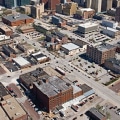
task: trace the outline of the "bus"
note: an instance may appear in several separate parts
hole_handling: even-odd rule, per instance
[[[61,67],[57,67],[54,69],[62,75],[65,75],[65,71],[60,68]]]

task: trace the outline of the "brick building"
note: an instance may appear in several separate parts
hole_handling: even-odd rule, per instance
[[[34,82],[33,85],[33,92],[36,97],[36,99],[37,99],[42,102],[43,107],[45,107],[47,112],[49,112],[53,111],[56,107],[61,105],[66,102],[81,95],[82,95],[82,93],[81,89],[76,90],[76,91],[73,95],[73,90],[74,88],[68,83],[67,83],[63,80],[62,80],[59,78],[55,76],[52,76],[47,79],[41,80],[37,82]]]
[[[89,58],[98,64],[103,64],[105,61],[106,60],[110,58],[114,58],[115,57],[116,47],[112,45],[105,43],[102,44],[95,47],[91,45],[89,45],[87,46],[87,50],[86,54],[88,57]]]
[[[33,23],[34,19],[24,14],[19,14],[15,15],[11,15],[2,17],[2,19],[3,23],[4,23],[10,26],[19,26],[25,24]]]
[[[9,27],[5,26],[1,26],[0,28],[0,32],[1,32],[7,36],[11,36],[13,32]]]

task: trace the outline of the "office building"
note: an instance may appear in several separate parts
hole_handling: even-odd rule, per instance
[[[30,4],[30,0],[17,0],[17,6],[29,5]]]
[[[88,19],[93,17],[95,13],[95,10],[90,8],[82,8],[78,9],[74,15],[75,18],[82,19]]]
[[[7,26],[2,26],[1,25],[0,30],[1,33],[6,35],[7,36],[11,36],[13,32],[12,29]]]
[[[112,8],[112,4],[113,0],[102,0],[101,12],[102,11],[106,11]]]
[[[5,7],[8,8],[12,8],[17,6],[17,0],[5,0]]]
[[[115,21],[120,22],[120,7],[117,7],[116,10],[115,17]]]
[[[101,12],[101,10],[102,0],[85,0],[85,7],[94,9],[96,13],[97,12]]]
[[[97,46],[88,45],[87,48],[87,50],[86,54],[89,59],[90,57],[90,59],[98,64],[104,64],[105,60],[112,58],[114,58],[115,57],[116,47],[112,45],[105,43],[102,44]]]
[[[98,28],[98,24],[89,22],[88,23],[80,24],[78,27],[78,32],[82,34],[85,34],[93,32],[97,30]]]
[[[1,6],[5,6],[5,0],[0,0],[0,4]]]
[[[36,4],[38,5],[31,6],[31,14],[33,18],[35,18],[39,19],[42,15],[42,14],[44,11],[44,3],[40,3],[42,4]]]
[[[20,11],[28,15],[32,14],[31,13],[31,5],[27,5],[25,6],[20,6]]]
[[[81,95],[82,95],[82,91],[79,87],[75,86],[78,88],[71,87],[73,86],[71,85],[70,84],[65,82],[65,81],[61,79],[56,76],[52,76],[47,79],[41,80],[37,82],[34,82],[33,85],[33,92],[36,97],[39,101],[41,101],[40,105],[42,102],[43,107],[45,107],[47,112],[51,112],[52,111],[58,106],[60,106],[66,102],[72,100],[72,99],[77,97]]]
[[[33,23],[34,19],[30,17],[25,14],[17,14],[15,15],[10,15],[2,17],[2,19],[3,23],[4,23],[10,26],[17,26],[25,24]]]
[[[61,4],[56,5],[56,12],[59,13],[66,15],[71,15],[75,14],[77,9],[78,9],[78,4],[74,2],[67,2],[69,3]]]

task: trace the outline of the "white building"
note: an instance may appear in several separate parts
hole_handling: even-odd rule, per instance
[[[79,48],[80,50],[80,47],[72,43],[68,43],[66,44],[65,44],[61,46],[61,50],[63,50],[65,54],[66,53],[68,55],[73,55],[79,53],[80,52]]]
[[[0,35],[0,41],[3,40],[10,39],[10,36],[2,35]]]
[[[30,62],[29,62],[25,59],[22,57],[18,57],[11,59],[21,68],[25,68],[31,66]]]

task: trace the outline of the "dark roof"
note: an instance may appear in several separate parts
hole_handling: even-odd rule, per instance
[[[31,17],[30,17],[25,14],[19,14],[15,15],[11,14],[13,15],[4,16],[3,18],[8,20],[12,22],[17,21],[15,20],[20,20],[31,19]]]
[[[110,62],[115,65],[120,66],[120,60],[115,58],[109,58],[111,59],[107,59],[106,62]]]
[[[2,46],[3,50],[4,50],[10,53],[14,53],[15,55],[15,50],[13,50],[10,46],[4,45]]]
[[[52,33],[60,38],[61,38],[66,36],[62,33],[58,31],[54,31],[56,32]]]
[[[44,71],[42,70],[44,69],[39,68],[31,72],[24,74],[20,75],[20,77],[22,80],[23,81],[24,81],[25,86],[28,87],[33,84],[33,82],[43,79],[46,79],[50,76]]]
[[[34,85],[44,94],[49,97],[55,96],[56,95],[60,93],[61,92],[63,92],[71,88],[72,86],[67,84],[64,80],[62,80],[56,76],[51,76],[53,77],[49,77],[46,82],[42,81],[36,82],[34,82]]]
[[[41,53],[41,54],[36,55],[34,56],[36,59],[39,58],[46,56],[45,55]]]
[[[95,108],[91,108],[88,112],[90,113],[88,113],[90,117],[95,118],[98,120],[101,120],[106,117]]]
[[[80,86],[81,90],[82,88],[83,93],[85,93],[91,90],[92,90],[92,88],[85,84],[81,85]]]
[[[7,90],[0,81],[0,97],[5,97],[3,96],[9,95]]]

